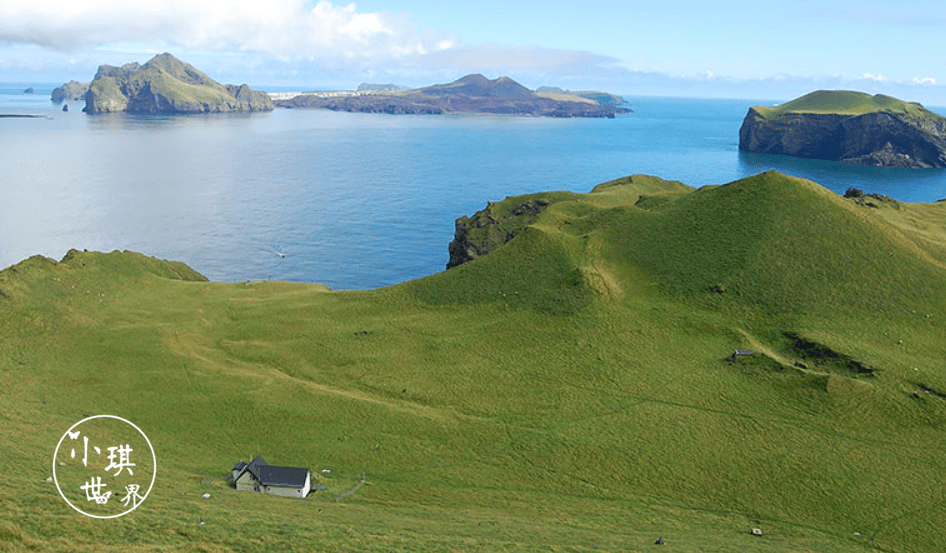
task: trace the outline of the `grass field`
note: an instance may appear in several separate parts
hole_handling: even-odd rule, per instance
[[[926,118],[939,118],[940,116],[927,110],[917,103],[903,101],[896,98],[880,94],[874,95],[853,91],[827,90],[820,90],[805,95],[789,102],[775,106],[755,106],[755,110],[768,119],[772,119],[787,113],[825,113],[845,115],[861,115],[881,111],[905,114],[915,117]]]
[[[662,536],[669,552],[935,552],[946,542],[946,339],[946,203],[860,205],[808,181],[770,172],[730,184],[694,189],[648,176],[602,183],[590,194],[555,193],[508,198],[492,207],[507,214],[526,199],[546,198],[551,204],[508,243],[480,259],[430,277],[372,291],[330,291],[319,285],[272,282],[210,283],[185,266],[127,252],[70,252],[60,263],[36,256],[0,273],[0,432],[6,477],[0,491],[0,551],[649,551]],[[159,465],[154,490],[138,510],[113,521],[87,519],[68,507],[48,478],[55,444],[69,427],[89,414],[115,414],[137,423],[153,443]],[[258,453],[271,463],[325,469],[320,490],[302,501],[229,490],[229,467]],[[727,361],[734,349],[752,349],[753,356]]]

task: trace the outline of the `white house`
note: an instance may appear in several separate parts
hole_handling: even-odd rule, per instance
[[[237,490],[253,491],[288,497],[305,498],[311,490],[311,474],[309,469],[292,467],[273,466],[268,464],[261,456],[258,456],[248,464],[241,461],[234,466],[232,476]]]

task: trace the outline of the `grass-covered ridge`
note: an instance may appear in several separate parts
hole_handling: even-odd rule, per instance
[[[19,467],[1,491],[0,550],[368,551],[644,551],[662,536],[674,551],[772,552],[939,551],[946,536],[946,460],[940,447],[946,437],[946,340],[946,203],[864,205],[838,196],[809,181],[770,172],[729,184],[698,189],[639,175],[600,185],[590,194],[548,193],[493,203],[497,220],[528,200],[550,203],[506,243],[481,258],[429,277],[374,291],[332,292],[315,285],[270,282],[208,283],[184,267],[129,253],[71,252],[63,262],[34,258],[0,272],[0,374],[8,387],[0,397],[0,427],[7,465]],[[85,414],[114,413],[136,422],[155,444],[159,466],[155,492],[137,512],[112,522],[86,520],[65,505],[47,478],[53,448],[63,432]],[[223,480],[233,463],[260,453],[273,462],[333,470],[322,482],[326,489],[301,502],[227,490]],[[752,349],[756,354],[731,364],[726,358],[736,349]],[[364,472],[367,483],[350,496],[333,500],[358,484]]]
[[[754,109],[766,118],[771,119],[789,113],[803,113],[853,115],[860,115],[882,111],[920,116],[937,116],[918,103],[912,102],[906,102],[893,97],[881,94],[871,95],[856,91],[834,90],[820,90],[805,95],[789,102],[775,106],[755,106]]]

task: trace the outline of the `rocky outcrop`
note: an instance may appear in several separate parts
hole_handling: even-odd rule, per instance
[[[898,210],[902,209],[902,203],[889,196],[875,193],[865,194],[860,188],[849,187],[844,194],[843,197],[850,200],[859,205],[872,208],[879,208],[883,206],[891,207]]]
[[[268,111],[273,109],[272,99],[264,92],[251,90],[247,85],[221,85],[190,65],[179,60],[170,54],[165,53],[154,57],[145,64],[131,63],[118,67],[104,65],[100,67],[86,94],[86,112],[91,114],[117,112],[145,113],[149,114],[260,111]]]
[[[51,101],[58,103],[65,101],[77,101],[84,100],[91,83],[81,83],[71,79],[70,81],[54,89],[51,94]]]
[[[915,104],[906,109],[876,109],[864,113],[826,112],[788,111],[772,114],[757,106],[749,109],[739,132],[739,148],[744,151],[787,155],[805,158],[821,159],[884,167],[933,168],[946,167],[946,119]]]
[[[357,92],[308,93],[275,102],[276,107],[297,108],[321,108],[339,111],[402,114],[476,113],[563,117],[605,117],[612,118],[617,114],[629,113],[629,110],[591,99],[574,96],[570,98],[551,98],[535,93],[507,76],[492,80],[478,74],[469,75],[451,83],[410,90],[364,90]]]
[[[538,215],[552,203],[544,198],[532,198],[519,203],[507,211],[500,208],[502,203],[508,203],[509,199],[499,204],[490,202],[485,209],[478,212],[471,217],[463,216],[455,221],[455,237],[448,247],[450,258],[446,268],[452,268],[487,254],[513,239],[525,226],[534,222]]]

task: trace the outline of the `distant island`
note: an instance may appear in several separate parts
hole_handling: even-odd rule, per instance
[[[86,95],[90,87],[90,83],[81,83],[71,79],[70,81],[54,89],[51,94],[51,101],[57,103],[69,100],[74,101],[85,100]]]
[[[907,102],[885,95],[873,95],[851,91],[816,91],[787,103],[771,107],[755,106],[749,109],[739,133],[739,148],[744,151],[788,155],[797,157],[830,160],[883,167],[946,168],[946,118],[928,110],[918,103]]]
[[[277,97],[274,102],[275,106],[287,108],[319,108],[339,111],[399,114],[435,114],[458,113],[503,114],[555,117],[603,117],[612,118],[617,114],[631,113],[629,109],[618,107],[624,101],[619,96],[596,92],[570,93],[560,89],[532,91],[509,77],[502,77],[491,80],[481,74],[471,74],[453,82],[416,89],[402,89],[388,85],[361,85],[358,91],[313,92]]]
[[[620,106],[624,104],[624,98],[620,96],[604,92],[593,90],[572,91],[553,86],[542,86],[536,89],[537,93],[543,95],[558,95],[562,94],[576,96],[595,101],[601,104]]]
[[[264,92],[255,91],[246,85],[222,85],[190,65],[167,53],[156,56],[143,65],[131,63],[119,67],[104,65],[100,67],[86,94],[85,112],[91,114],[119,112],[154,114],[161,113],[191,113],[269,111],[273,109],[272,99]]]
[[[385,84],[369,83],[363,83],[358,86],[357,91],[383,91],[402,90],[407,88],[398,85],[389,83]]]

